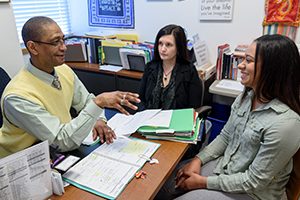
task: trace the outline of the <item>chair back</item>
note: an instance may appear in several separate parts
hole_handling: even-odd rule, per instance
[[[300,148],[295,155],[293,157],[293,169],[291,173],[289,181],[286,187],[286,192],[288,200],[299,200],[300,198]]]
[[[9,76],[4,69],[0,67],[0,97],[2,97],[2,94],[6,86],[10,80],[11,80]],[[2,114],[1,103],[0,105],[0,127],[2,126],[3,120]]]

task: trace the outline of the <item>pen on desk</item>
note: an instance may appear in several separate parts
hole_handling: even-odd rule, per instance
[[[57,165],[60,161],[61,161],[66,157],[64,155],[60,155],[57,159],[54,160],[52,164],[52,168]]]

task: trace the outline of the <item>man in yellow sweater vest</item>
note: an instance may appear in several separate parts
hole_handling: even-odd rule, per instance
[[[89,94],[84,86],[75,74],[64,62],[66,47],[64,43],[64,35],[56,22],[47,17],[33,17],[24,24],[22,31],[23,40],[30,55],[30,59],[26,67],[19,72],[11,81],[5,89],[1,99],[1,104],[3,116],[3,125],[0,130],[0,158],[26,148],[40,141],[48,140],[50,144],[56,147],[61,151],[68,151],[77,148],[93,128],[93,138],[100,137],[101,142],[111,143],[116,136],[112,130],[106,124],[102,118],[98,119],[103,113],[103,107],[115,108],[124,113],[128,114],[123,105],[135,110],[138,108],[130,102],[139,103],[138,94],[118,91],[107,93],[103,93],[95,97],[93,94]],[[69,111],[72,106],[79,114],[76,118],[72,119]]]

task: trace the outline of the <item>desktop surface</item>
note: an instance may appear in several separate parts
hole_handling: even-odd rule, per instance
[[[117,199],[122,199],[126,200],[131,199],[153,199],[172,172],[188,148],[188,144],[169,141],[155,140],[151,140],[152,142],[156,142],[161,144],[160,148],[154,153],[153,158],[159,159],[159,164],[150,165],[148,162],[143,166],[142,170],[147,172],[146,179],[139,179],[133,178],[128,184],[125,188],[123,192],[119,195]],[[49,199],[53,200],[60,199],[68,200],[79,199],[90,199],[88,200],[105,199],[101,197],[75,187],[71,185],[65,188],[65,195],[61,196],[52,195]],[[79,153],[83,156],[82,152],[89,151],[87,147],[86,149],[79,149]],[[133,136],[139,138],[144,138],[138,134],[134,134]]]

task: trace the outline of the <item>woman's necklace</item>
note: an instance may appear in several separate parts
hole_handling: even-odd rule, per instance
[[[168,77],[172,72],[174,68],[174,66],[173,66],[169,68],[170,71],[166,72],[165,69],[168,69],[164,64],[163,71],[164,82],[165,81],[169,80],[168,79]]]
[[[168,77],[171,73],[173,69],[173,66],[172,69],[170,71],[166,73],[164,69],[163,72],[163,79],[166,81]]]

